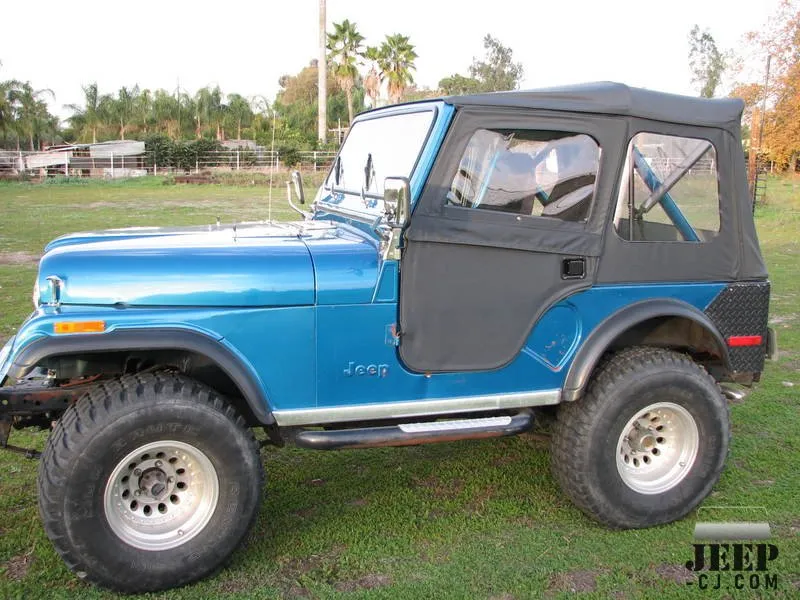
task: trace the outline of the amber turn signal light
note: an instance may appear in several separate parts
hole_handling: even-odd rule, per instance
[[[105,331],[105,321],[76,321],[74,322],[58,322],[54,323],[54,334],[60,334],[87,333],[101,333]]]

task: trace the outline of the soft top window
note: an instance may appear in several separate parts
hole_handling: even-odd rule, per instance
[[[717,164],[715,148],[709,140],[649,133],[638,133],[631,141],[621,184],[615,216],[615,230],[624,240],[653,242],[674,241],[700,243],[713,239],[720,230],[720,209]]]
[[[585,221],[591,206],[599,164],[600,148],[589,135],[559,131],[529,130],[500,130],[478,129],[472,136],[463,154],[447,195],[447,204],[472,209],[496,211],[527,217],[548,217],[568,221]]]

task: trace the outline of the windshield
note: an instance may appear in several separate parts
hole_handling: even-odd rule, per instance
[[[382,196],[385,177],[410,177],[413,169],[435,117],[435,110],[425,110],[417,112],[404,113],[359,121],[353,125],[327,178],[324,186],[327,191],[335,190],[329,201],[351,209],[373,212],[377,209],[382,211],[382,202],[376,196]],[[370,195],[363,200],[360,196],[362,189]]]

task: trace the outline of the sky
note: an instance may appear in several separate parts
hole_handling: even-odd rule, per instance
[[[6,25],[0,37],[0,79],[30,80],[34,88],[50,88],[56,95],[50,110],[64,118],[71,113],[63,105],[82,102],[81,86],[96,81],[102,93],[112,93],[122,85],[174,91],[178,87],[193,94],[199,87],[219,85],[223,91],[274,99],[280,75],[296,73],[318,54],[318,0],[282,2],[228,0],[224,2],[169,0],[136,0],[132,2],[40,0],[34,6],[24,2],[4,2],[2,13]],[[710,30],[720,49],[739,47],[744,33],[759,28],[775,10],[779,0],[761,0],[745,3],[740,0],[602,0],[439,2],[431,0],[403,0],[397,3],[355,0],[327,0],[327,26],[347,18],[355,22],[369,45],[377,45],[386,34],[407,34],[418,51],[416,84],[435,89],[440,79],[456,72],[465,73],[474,56],[483,56],[482,38],[489,33],[514,50],[514,59],[524,64],[522,89],[591,81],[610,80],[657,90],[695,95],[688,68],[688,32],[695,23]]]

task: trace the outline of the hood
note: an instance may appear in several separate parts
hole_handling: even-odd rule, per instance
[[[42,304],[52,301],[48,277],[61,279],[59,300],[64,305],[102,305],[192,307],[256,307],[325,304],[367,303],[371,301],[379,271],[378,241],[354,227],[326,220],[279,224],[255,223],[225,226],[170,228],[134,228],[78,233],[58,238],[49,244],[41,261],[37,282]]]
[[[37,283],[41,291],[40,302],[52,301],[48,277],[57,277],[62,281],[60,299],[63,304],[159,306],[269,306],[312,305],[315,299],[313,266],[309,251],[300,236],[302,224],[272,224],[256,223],[225,227],[137,228],[73,234],[58,239],[49,244],[41,261]]]

